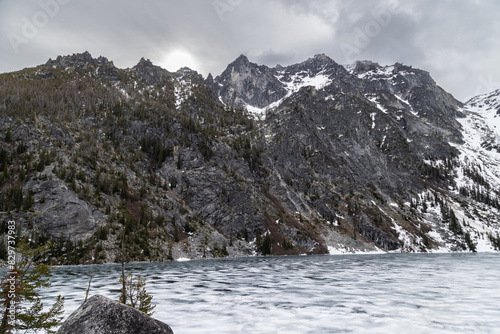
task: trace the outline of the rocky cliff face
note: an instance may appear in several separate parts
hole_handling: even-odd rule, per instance
[[[322,54],[298,64],[271,68],[253,63],[241,55],[220,76],[205,78],[186,67],[173,74],[143,59],[131,69],[118,69],[103,57],[94,60],[88,53],[58,58],[36,68],[2,75],[0,117],[3,212],[2,218],[16,219],[34,245],[56,238],[49,260],[73,263],[114,261],[124,234],[130,260],[155,260],[267,254],[304,254],[365,251],[497,250],[500,248],[498,152],[498,91],[463,104],[439,87],[427,72],[400,64],[382,66],[365,60],[344,68]]]

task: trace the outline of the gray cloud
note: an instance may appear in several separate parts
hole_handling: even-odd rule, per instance
[[[404,1],[400,0],[354,1],[328,0],[182,0],[171,1],[151,0],[146,2],[117,0],[102,1],[94,0],[35,0],[29,1],[1,0],[0,5],[0,73],[44,63],[48,58],[88,50],[95,57],[103,54],[120,67],[132,67],[142,57],[150,58],[153,62],[172,70],[182,62],[203,74],[220,74],[228,64],[242,53],[247,55],[252,61],[272,66],[303,61],[317,53],[325,53],[342,65],[358,59],[367,59],[386,64],[401,62],[429,71],[438,84],[462,100],[500,87],[500,65],[495,57],[500,49],[500,25],[496,17],[500,9],[500,3],[494,0],[459,1],[441,0]]]

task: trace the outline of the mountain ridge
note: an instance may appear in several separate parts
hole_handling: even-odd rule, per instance
[[[302,254],[379,251],[482,251],[499,249],[499,212],[498,140],[496,91],[463,104],[437,85],[428,72],[400,64],[381,66],[368,60],[344,67],[322,53],[295,65],[270,67],[253,63],[242,54],[218,76],[205,78],[187,67],[172,73],[143,58],[133,68],[119,69],[103,56],[94,60],[88,52],[58,57],[38,67],[0,75],[0,94],[4,103],[0,107],[1,155],[1,195],[4,200],[2,219],[15,219],[23,229],[25,236],[37,244],[52,239],[55,245],[47,259],[57,263],[114,262],[117,258],[120,240],[125,234],[128,260],[153,260],[270,254]]]

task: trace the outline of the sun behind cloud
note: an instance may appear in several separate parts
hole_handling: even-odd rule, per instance
[[[197,70],[198,64],[195,58],[192,54],[184,50],[178,49],[173,51],[166,53],[162,60],[159,62],[159,66],[168,70],[174,72],[183,67],[189,67],[190,69]]]

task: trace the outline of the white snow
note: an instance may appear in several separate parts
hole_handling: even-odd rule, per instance
[[[261,119],[265,117],[267,109],[269,108],[265,107],[266,108],[260,108],[252,106],[248,104],[247,104],[246,108],[249,113],[253,115],[259,119]]]
[[[175,101],[176,109],[179,109],[182,103],[188,99],[192,94],[191,87],[192,84],[191,81],[180,78],[181,79],[176,79],[174,83],[174,89]]]
[[[382,250],[368,251],[361,251],[350,248],[344,245],[339,244],[337,247],[331,246],[327,246],[329,254],[330,255],[344,255],[351,254],[355,255],[372,254],[384,254],[388,253]]]
[[[369,101],[376,105],[377,108],[381,111],[386,114],[388,113],[386,108],[385,108],[377,101],[376,97],[365,96]]]
[[[500,106],[500,92],[476,98],[469,101],[461,111],[466,117],[456,119],[462,126],[463,138],[465,142],[463,144],[449,143],[459,150],[459,164],[453,171],[456,187],[449,187],[453,196],[442,196],[446,206],[452,209],[464,233],[468,233],[478,252],[492,252],[494,249],[487,235],[497,235],[500,231],[499,219],[500,215],[500,210],[469,198],[470,205],[464,206],[458,197],[460,188],[479,190],[483,193],[488,193],[493,198],[498,198],[500,186],[500,153],[496,151],[495,146],[500,147],[499,133],[500,123],[500,118],[496,113]],[[435,204],[433,193],[426,191],[418,195],[419,210],[422,210],[424,201],[428,210],[422,213],[423,222],[434,228],[427,235],[441,245],[438,249],[431,249],[430,252],[449,252],[458,248],[455,239],[462,243],[465,236],[454,236],[442,222],[442,216],[440,206]],[[466,169],[478,171],[490,186],[488,188],[469,177]],[[435,167],[443,166],[445,162],[441,160],[425,160],[424,162]],[[394,228],[399,232],[398,227]]]
[[[396,94],[393,95],[399,100],[405,104],[409,107],[409,110],[413,115],[418,116],[418,112],[415,111],[409,102]]]
[[[467,117],[458,119],[463,128],[463,135],[466,142],[462,145],[450,143],[461,151],[460,158],[463,165],[474,167],[480,169],[483,176],[496,189],[500,189],[500,153],[493,149],[486,149],[484,144],[489,143],[500,147],[500,116],[496,115],[496,110],[490,106],[483,104],[477,104],[473,105],[467,104],[463,111]],[[465,176],[463,170],[458,170],[457,187],[471,185],[472,181]]]
[[[322,71],[315,75],[311,75],[304,71],[293,74],[290,76],[290,80],[285,81],[284,76],[285,76],[284,72],[279,73],[276,77],[282,84],[284,84],[287,91],[287,94],[281,99],[272,103],[265,107],[261,108],[257,107],[247,104],[246,108],[249,113],[260,119],[266,116],[266,111],[277,107],[287,98],[299,91],[302,87],[312,86],[317,90],[321,90],[333,81]]]
[[[399,225],[391,218],[393,224],[393,228],[398,235],[398,239],[402,242],[402,248],[396,251],[409,252],[420,252],[420,247],[418,246],[422,244],[422,238],[414,235],[405,230],[404,228]]]
[[[372,120],[372,124],[371,128],[374,129],[376,125],[375,123],[375,119],[376,113],[371,113],[370,115]]]

